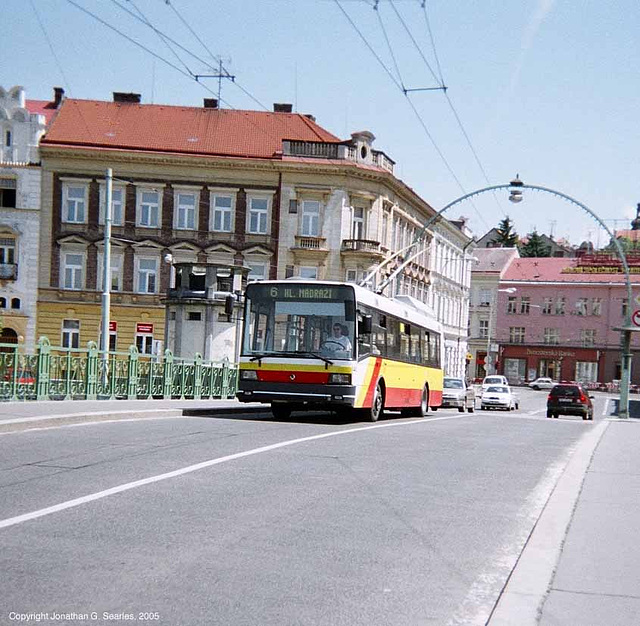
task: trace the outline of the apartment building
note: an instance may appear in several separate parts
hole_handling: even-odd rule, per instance
[[[165,335],[164,295],[173,284],[174,264],[205,263],[248,267],[250,280],[296,276],[303,278],[360,281],[375,265],[411,243],[435,210],[393,174],[394,161],[374,147],[375,136],[364,130],[343,141],[317,124],[313,116],[293,113],[290,105],[276,104],[273,112],[224,110],[212,99],[206,99],[202,108],[142,104],[139,94],[114,94],[114,102],[66,100],[41,146],[43,170],[43,214],[39,276],[39,332],[72,347],[97,338],[99,332],[105,184],[105,169],[112,168],[114,177],[111,277],[112,303],[112,346],[121,349],[134,342],[143,353],[162,349]],[[463,364],[466,351],[466,316],[464,302],[468,297],[470,274],[468,247],[472,239],[454,224],[442,219],[429,235],[399,280],[390,284],[387,292],[408,293],[444,311],[453,372]],[[386,267],[387,275],[397,266],[398,260]],[[220,315],[220,324],[229,323],[228,316]]]

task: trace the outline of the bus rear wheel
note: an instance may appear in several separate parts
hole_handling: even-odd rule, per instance
[[[429,401],[429,391],[426,384],[422,391],[421,400],[419,407],[414,407],[402,410],[401,413],[403,416],[412,417],[425,417],[428,415]]]
[[[379,381],[376,386],[372,400],[372,404],[370,408],[365,409],[365,413],[368,421],[375,422],[382,416],[384,409],[384,395],[381,384]]]

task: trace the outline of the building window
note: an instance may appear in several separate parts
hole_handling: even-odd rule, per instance
[[[213,194],[211,197],[211,210],[210,227],[212,231],[223,232],[232,232],[233,223],[232,219],[235,201],[235,196],[224,194]]]
[[[138,189],[137,204],[138,205],[136,226],[150,228],[160,228],[161,195],[157,190],[147,189]]]
[[[139,333],[136,336],[136,346],[140,354],[145,354],[149,355],[153,353],[153,334]]]
[[[521,297],[520,306],[520,313],[523,314],[529,314],[530,312],[530,297]]]
[[[576,361],[576,369],[575,378],[578,382],[585,383],[592,383],[597,382],[598,374],[598,362],[588,362]]]
[[[202,313],[199,311],[189,311],[187,314],[187,321],[201,321],[202,319]]]
[[[544,344],[551,345],[559,345],[559,329],[555,328],[544,328],[544,336],[543,338]]]
[[[301,236],[319,237],[320,204],[318,201],[306,200],[302,202],[301,220],[302,219],[301,232]]]
[[[18,298],[12,298],[11,301],[11,309],[20,309],[21,305],[21,300]]]
[[[4,237],[0,239],[0,265],[7,265],[15,264],[16,256],[16,243],[15,238],[11,237]]]
[[[62,221],[68,223],[86,223],[87,189],[87,185],[81,185],[65,183],[63,186],[63,212]]]
[[[507,313],[510,314],[515,314],[517,311],[517,298],[515,297],[510,296],[509,298],[508,296]]]
[[[358,240],[365,239],[365,209],[362,207],[354,207],[353,212],[352,238]]]
[[[78,349],[80,341],[80,320],[74,320],[64,319],[62,325],[62,347],[67,348]]]
[[[583,347],[591,347],[595,345],[596,339],[596,329],[581,329],[581,343]]]
[[[576,303],[576,314],[580,316],[586,316],[587,314],[588,298],[579,298]]]
[[[592,298],[592,315],[595,316],[601,316],[602,312],[602,298]]]
[[[84,285],[83,266],[84,268],[84,255],[80,253],[64,253],[63,274],[63,289],[74,290],[81,290]]]
[[[553,306],[554,302],[553,298],[548,297],[544,299],[544,301],[542,309],[542,314],[545,315],[551,315],[553,311]]]
[[[2,309],[6,308],[6,298],[2,297],[0,297],[0,309]]]
[[[318,268],[315,266],[300,266],[298,276],[301,278],[315,280],[318,278]]]
[[[115,292],[122,291],[122,278],[123,256],[120,254],[116,255],[112,254],[110,258],[111,272],[111,277],[110,290]],[[104,256],[101,252],[98,257],[98,265],[97,288],[101,291],[103,290],[104,260]]]
[[[12,134],[10,130],[6,130],[5,135],[5,146],[7,147],[11,147],[12,145]]]
[[[479,304],[482,306],[490,306],[492,299],[492,297],[491,290],[485,289],[481,289],[479,295]]]
[[[13,178],[0,178],[0,207],[5,208],[16,208],[16,199],[17,181]]]
[[[153,294],[157,292],[158,259],[152,258],[138,258],[137,261],[138,268],[137,273],[137,293],[144,293]]]
[[[480,319],[482,320],[479,320],[479,337],[485,339],[489,337],[489,320],[484,319]]]
[[[247,232],[250,234],[267,234],[268,214],[269,212],[270,198],[264,197],[257,197],[249,197],[249,208],[247,218],[248,222],[247,227]]]
[[[388,229],[388,225],[390,217],[388,212],[384,210],[382,219],[382,223],[381,242],[383,246],[387,247]]]
[[[248,280],[251,281],[264,280],[266,277],[266,263],[256,263],[248,262],[247,264],[250,269],[248,276]]]
[[[124,209],[126,193],[124,188],[120,187],[113,187],[112,191],[111,222],[113,226],[124,226]],[[101,185],[100,190],[99,224],[105,224],[106,208],[106,190],[105,185]]]
[[[525,327],[509,327],[509,343],[525,343]]]
[[[566,299],[563,297],[559,297],[556,299],[555,308],[555,314],[558,315],[565,315]]]
[[[187,230],[195,230],[197,221],[197,208],[199,195],[193,192],[177,191],[175,194],[175,225],[176,229]]]

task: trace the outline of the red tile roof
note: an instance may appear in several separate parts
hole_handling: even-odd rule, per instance
[[[607,268],[603,271],[603,266],[594,265],[590,267],[580,266],[580,259],[572,258],[517,258],[513,260],[502,277],[502,281],[554,282],[585,283],[625,283],[625,276],[621,271],[616,273]],[[640,274],[631,273],[631,282],[640,284]],[[639,269],[634,267],[631,271]]]
[[[68,145],[225,156],[265,158],[281,157],[283,140],[314,141],[337,143],[341,140],[301,114],[218,109],[66,99],[41,144],[46,145]]]
[[[26,100],[26,107],[29,112],[33,114],[40,114],[45,116],[47,126],[51,122],[56,111],[57,110],[53,102],[38,100]]]

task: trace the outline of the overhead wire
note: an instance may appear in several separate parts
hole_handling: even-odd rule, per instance
[[[403,81],[395,55],[381,17],[379,8],[379,4],[377,0],[373,7],[378,19],[379,24],[383,33],[391,57],[399,80],[402,91],[406,93],[406,88]]]

